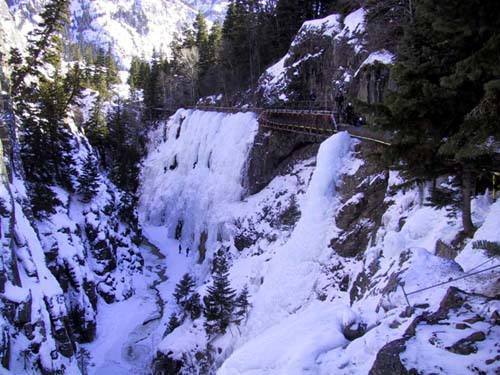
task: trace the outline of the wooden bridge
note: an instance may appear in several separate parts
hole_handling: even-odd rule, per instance
[[[338,112],[321,109],[298,109],[276,108],[242,107],[229,107],[207,106],[198,105],[187,107],[187,109],[227,113],[250,112],[256,113],[258,117],[259,126],[268,129],[278,131],[288,132],[316,137],[319,141],[341,131],[346,131],[353,137],[389,146],[391,143],[391,136],[389,132],[376,131],[363,127],[358,127],[342,123],[340,121]]]
[[[391,138],[389,133],[371,130],[365,127],[358,127],[347,124],[340,123],[338,113],[333,111],[319,110],[303,110],[281,109],[266,109],[261,111],[259,118],[259,125],[264,128],[281,131],[317,136],[319,139],[326,138],[340,131],[346,131],[353,137],[386,145],[391,145]]]

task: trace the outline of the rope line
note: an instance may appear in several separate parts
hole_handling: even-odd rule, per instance
[[[477,274],[489,271],[496,268],[500,267],[500,264],[497,264],[497,265],[481,270],[470,273],[472,272],[470,272],[457,278],[436,284],[407,293],[406,294],[407,296],[415,294],[431,289],[459,280],[470,277]]]
[[[467,273],[469,273],[473,271],[474,270],[479,268],[487,263],[488,263],[494,260],[494,258],[491,258],[486,261],[468,270]]]

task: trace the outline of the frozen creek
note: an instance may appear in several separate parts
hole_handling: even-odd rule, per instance
[[[98,336],[94,342],[84,346],[93,355],[87,369],[89,374],[101,375],[124,374],[149,374],[155,348],[161,340],[171,308],[169,300],[177,282],[184,272],[187,266],[186,255],[178,253],[178,242],[167,238],[165,234],[165,229],[160,227],[145,227],[144,234],[149,243],[144,243],[141,248],[145,261],[144,274],[135,276],[134,283],[136,291],[133,297],[128,300],[108,305],[101,301],[99,306],[98,323]],[[169,267],[167,271],[167,258]]]

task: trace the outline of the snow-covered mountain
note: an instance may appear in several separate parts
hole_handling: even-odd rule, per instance
[[[180,31],[183,26],[190,25],[199,11],[207,15],[208,19],[213,20],[220,19],[224,17],[227,1],[156,0],[71,0],[71,36],[74,41],[87,43],[99,46],[107,49],[109,45],[124,66],[128,66],[132,56],[152,56],[153,50],[167,52],[176,32]],[[44,4],[45,0],[7,0],[19,29],[25,34],[32,29],[37,16]]]
[[[7,5],[4,1],[0,1],[0,52],[3,56],[7,54],[11,47],[23,47],[24,39],[17,26]]]

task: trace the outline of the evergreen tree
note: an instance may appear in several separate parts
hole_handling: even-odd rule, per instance
[[[248,312],[250,305],[248,300],[249,296],[248,287],[245,285],[243,289],[237,297],[234,304],[235,305],[234,318],[235,322],[238,324],[245,318]]]
[[[207,288],[208,293],[204,298],[204,307],[203,314],[206,320],[204,324],[206,332],[210,335],[215,334],[224,334],[232,319],[234,307],[234,302],[236,293],[230,286],[227,261],[223,253],[220,250],[214,259],[212,268],[213,284]]]
[[[243,89],[256,83],[263,70],[278,57],[282,56],[276,48],[276,42],[273,36],[276,32],[276,23],[275,10],[272,4],[251,0],[233,0],[229,3],[222,29],[221,57],[223,74],[224,92],[229,93]]]
[[[194,290],[196,284],[192,276],[187,273],[182,276],[182,278],[176,285],[173,295],[176,301],[176,303],[183,307],[185,306],[191,294]]]
[[[172,313],[169,319],[166,332],[165,331],[165,335],[167,335],[174,331],[175,329],[181,325],[181,323],[175,313]]]
[[[106,159],[105,150],[108,143],[109,131],[107,125],[106,119],[102,111],[102,100],[100,96],[97,96],[93,103],[90,115],[87,121],[84,125],[87,137],[92,146],[94,146],[98,150],[101,155],[101,159],[105,166]]]
[[[148,64],[137,56],[132,57],[131,66],[129,72],[129,77],[127,82],[131,88],[135,90],[144,88],[144,82],[148,80],[149,73],[144,70],[143,64]]]
[[[45,217],[56,212],[54,208],[62,203],[57,197],[57,194],[52,190],[50,186],[39,181],[28,182],[28,189],[31,199],[32,210],[36,217],[40,219]]]
[[[278,0],[276,4],[275,13],[275,17],[276,29],[274,34],[275,44],[277,50],[278,56],[283,56],[287,51],[293,39],[302,25],[304,21],[320,17],[326,16],[334,3],[338,3],[337,8],[341,7],[343,1],[321,0]],[[352,3],[349,0],[343,2]],[[354,7],[358,6],[355,3]]]
[[[136,195],[129,192],[124,192],[121,196],[118,211],[119,218],[125,223],[129,224],[131,227],[136,229],[136,233],[140,231],[139,222],[138,224],[137,205],[138,199]]]
[[[109,134],[107,149],[109,149],[110,161],[110,178],[119,188],[128,192],[135,193],[138,185],[138,181],[139,169],[138,164],[141,157],[142,143],[142,131],[143,126],[138,122],[137,113],[128,109],[121,103],[117,103],[114,109],[110,112],[107,123]]]
[[[169,70],[169,66],[166,64],[162,55],[154,51],[149,72],[145,81],[143,90],[144,98],[144,104],[145,108],[144,115],[147,121],[155,121],[159,119],[162,113],[161,109],[164,107],[166,100],[166,90],[164,85],[165,77],[165,70]]]
[[[99,173],[97,165],[97,161],[90,152],[89,152],[82,167],[82,171],[78,179],[78,188],[77,192],[82,196],[82,202],[86,203],[90,202],[97,192],[99,185]]]
[[[201,13],[198,13],[195,20],[194,27],[196,34],[196,46],[198,50],[198,54],[199,58],[197,64],[198,75],[197,79],[199,83],[204,81],[207,75],[210,68],[210,56],[211,54],[209,42],[209,35],[207,26],[206,21],[204,17]],[[199,84],[198,89],[197,95],[203,95],[202,92],[206,90]]]
[[[63,76],[61,66],[62,36],[68,17],[68,1],[50,0],[41,14],[41,21],[29,37],[28,56],[24,59],[14,51],[11,60],[13,69],[12,78],[12,89],[14,108],[20,124],[20,150],[35,215],[39,217],[54,212],[53,207],[58,201],[50,186],[58,183],[70,191],[73,189],[74,163],[72,156],[72,147],[71,134],[66,122],[70,107],[75,104],[81,91],[81,69],[77,63]],[[31,79],[24,79],[29,75]]]
[[[118,67],[114,57],[112,53],[111,45],[109,45],[105,57],[106,79],[107,87],[110,88],[110,86],[116,84],[120,82],[118,75]]]
[[[208,55],[207,60],[209,65],[215,65],[219,63],[219,55],[221,46],[222,36],[222,27],[220,23],[216,21],[212,26],[209,36],[208,41]]]
[[[43,10],[40,15],[41,20],[33,31],[29,34],[28,39],[29,40],[27,61],[21,73],[14,76],[12,82],[12,86],[14,91],[23,84],[24,78],[27,74],[31,74],[38,75],[40,67],[45,64],[56,66],[60,65],[62,49],[62,34],[69,18],[68,8],[69,6],[69,0],[50,0],[45,5]]]
[[[97,90],[103,97],[109,97],[111,86],[115,84],[119,83],[118,68],[112,52],[111,46],[108,46],[107,51],[100,47],[97,51],[94,61],[94,66],[91,79],[93,88]]]
[[[190,316],[192,320],[198,319],[201,316],[202,312],[202,308],[201,301],[199,293],[195,292],[188,298],[184,305],[184,309]]]
[[[411,21],[404,27],[404,36],[398,52],[398,59],[393,73],[399,90],[389,100],[390,119],[385,125],[389,129],[397,131],[398,140],[389,151],[394,160],[403,160],[407,176],[416,180],[424,180],[448,173],[455,174],[462,178],[463,218],[464,233],[472,235],[473,228],[470,216],[470,198],[474,176],[474,161],[487,159],[491,152],[480,146],[489,131],[494,131],[493,119],[496,109],[490,106],[489,114],[476,116],[474,108],[484,108],[488,102],[494,102],[495,90],[484,90],[499,77],[495,54],[498,49],[499,19],[491,15],[500,11],[498,2],[493,0],[462,2],[458,0],[443,2],[435,2],[431,0],[423,0],[415,3]]]
[[[207,47],[209,37],[207,24],[205,18],[201,12],[199,12],[196,17],[194,25],[195,35],[196,33],[195,41],[195,45],[201,50]],[[200,51],[200,57],[203,55]]]

